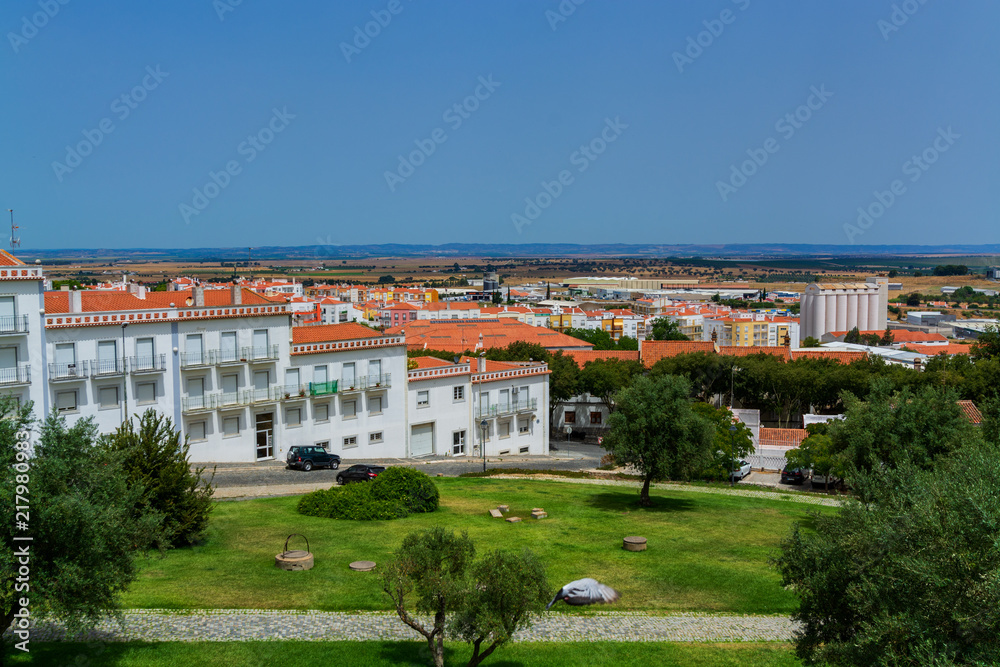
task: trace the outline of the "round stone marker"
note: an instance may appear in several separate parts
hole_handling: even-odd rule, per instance
[[[276,567],[288,571],[295,571],[308,570],[312,568],[314,564],[314,558],[311,552],[300,550],[289,550],[276,555],[275,560]]]
[[[376,563],[372,561],[356,561],[349,564],[350,570],[361,572],[366,572],[375,569]]]
[[[646,538],[639,536],[628,536],[623,539],[623,547],[625,550],[637,552],[646,550],[647,546],[647,542]]]

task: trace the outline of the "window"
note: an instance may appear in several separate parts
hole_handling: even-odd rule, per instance
[[[136,402],[139,404],[148,404],[156,402],[156,382],[149,382],[147,383],[136,383]]]
[[[284,392],[290,394],[297,394],[300,389],[300,372],[298,368],[285,369],[285,385]]]
[[[323,403],[325,404],[319,404],[314,406],[314,420],[318,422],[325,422],[329,420],[329,404]]]
[[[223,404],[235,404],[238,400],[239,374],[226,374],[221,376],[221,384],[222,394],[221,399]]]
[[[238,360],[237,339],[237,332],[222,332],[220,336],[220,340],[219,361],[224,362],[234,362]]]
[[[429,390],[422,390],[417,392],[417,407],[425,407],[429,406]]]
[[[100,408],[119,408],[119,403],[118,386],[111,386],[109,387],[101,387],[98,391],[98,397]]]
[[[330,450],[330,441],[322,441],[315,443],[316,447],[329,452]]]
[[[602,412],[590,412],[590,423],[593,425],[598,425],[602,424]]]
[[[465,453],[466,439],[466,431],[464,430],[453,432],[453,455],[460,455]]]
[[[324,384],[328,382],[328,367],[325,365],[319,365],[314,367],[313,374],[313,379],[314,383],[319,384]]]
[[[525,434],[529,433],[530,429],[530,417],[528,418],[522,418],[518,420],[518,430],[519,434]]]
[[[369,444],[381,443],[383,440],[383,432],[372,432],[369,436]]]
[[[154,339],[150,337],[136,339],[135,344],[136,360],[135,358],[134,370],[151,370],[156,367],[155,360],[155,354]]]
[[[374,397],[369,397],[369,412],[374,415],[382,413],[382,397],[378,396]]]
[[[239,435],[240,427],[240,420],[239,416],[234,416],[232,417],[225,417],[223,420],[223,433],[226,437]]]
[[[498,422],[498,434],[500,438],[506,438],[510,436],[511,424],[510,420],[505,420]]]
[[[344,419],[349,419],[356,418],[357,412],[357,400],[346,400],[342,402],[342,414]]]
[[[286,426],[292,427],[301,425],[301,408],[290,408],[286,410]]]
[[[343,389],[353,389],[356,385],[356,372],[355,363],[352,362],[343,364],[342,371],[342,381]]]
[[[525,447],[520,447],[519,452],[519,453],[524,454],[529,453],[530,448],[527,446],[523,446]]]
[[[194,441],[202,441],[206,439],[206,423],[203,421],[190,423],[189,425],[188,432],[189,440]]]
[[[453,388],[453,400],[460,401],[464,400],[465,395],[464,391],[465,387],[460,385]]]
[[[347,318],[348,314],[346,310],[341,310],[343,311],[340,311],[338,315],[339,315],[338,321],[341,323],[347,322]]]
[[[58,411],[61,412],[73,411],[77,410],[77,393],[74,389],[73,391],[64,391],[56,393],[56,406]]]
[[[201,334],[187,334],[185,345],[185,359],[188,364],[199,364],[203,363],[203,342]]]
[[[574,410],[570,409],[564,409],[564,423],[569,424],[576,423],[576,414]]]
[[[343,449],[357,448],[357,436],[349,436],[343,438]]]

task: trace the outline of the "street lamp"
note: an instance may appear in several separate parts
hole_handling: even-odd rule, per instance
[[[123,423],[128,420],[128,395],[127,391],[128,385],[128,374],[126,352],[126,331],[127,323],[121,323],[122,337],[122,345],[121,354],[123,377]]]
[[[729,428],[730,438],[729,474],[732,487],[735,483],[733,475],[736,461],[735,458],[735,437],[738,429],[734,422]]]
[[[484,419],[480,422],[481,434],[481,447],[483,459],[483,472],[486,473],[486,460],[485,443],[488,426],[488,423],[486,419]]]

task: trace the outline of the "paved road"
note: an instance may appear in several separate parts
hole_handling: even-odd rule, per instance
[[[328,486],[334,483],[337,472],[326,469],[315,469],[308,473],[287,468],[283,461],[265,461],[257,463],[217,464],[214,484],[219,489],[238,487],[308,485],[324,484]],[[557,443],[558,450],[552,451],[550,456],[518,456],[487,459],[488,468],[511,468],[581,470],[596,468],[605,452],[600,446],[577,443]],[[368,463],[419,468],[431,475],[457,476],[462,473],[482,470],[482,459],[446,457],[427,457],[418,459],[343,459],[341,468],[358,463]]]
[[[390,612],[353,613],[308,611],[235,610],[200,610],[180,612],[165,610],[128,610],[123,613],[122,626],[109,619],[102,620],[94,629],[81,633],[70,633],[60,624],[46,623],[33,626],[32,641],[96,641],[119,642],[291,640],[314,641],[367,641],[423,639]],[[515,641],[567,642],[574,641],[661,642],[790,641],[797,625],[788,618],[777,616],[757,616],[682,614],[660,616],[637,612],[600,612],[585,616],[548,612],[529,629],[516,634]]]

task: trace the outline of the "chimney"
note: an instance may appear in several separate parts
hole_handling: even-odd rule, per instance
[[[713,330],[711,334],[711,340],[713,343],[717,342],[718,338],[718,334],[717,330]]]
[[[486,373],[486,364],[485,353],[481,353],[477,359],[477,373]]]
[[[67,291],[67,293],[70,289],[68,285],[64,285],[60,287],[60,291]]]
[[[914,369],[919,372],[922,368],[922,364],[921,359],[917,358],[918,359],[914,359]]]
[[[68,297],[69,313],[78,313],[82,312],[82,292],[77,290],[70,290]]]
[[[169,281],[167,284],[167,291],[177,291],[177,288],[173,281]]]
[[[147,289],[145,285],[138,285],[135,294],[136,297],[141,300],[145,300],[146,298]]]
[[[194,302],[193,305],[196,307],[205,307],[204,291],[204,287],[201,285],[197,285],[192,288],[192,294]]]
[[[233,284],[230,289],[231,293],[231,305],[242,305],[242,287],[238,284]]]

